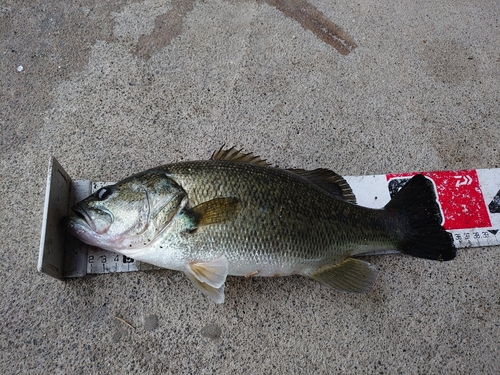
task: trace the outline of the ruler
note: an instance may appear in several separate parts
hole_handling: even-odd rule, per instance
[[[500,245],[500,169],[485,169],[450,171],[417,172],[364,176],[345,176],[356,197],[359,205],[374,208],[382,208],[414,174],[421,173],[433,182],[445,229],[451,233],[457,248],[479,247]],[[67,233],[60,225],[61,217],[71,213],[70,208],[76,203],[111,182],[94,182],[87,180],[72,180],[56,159],[52,158],[49,164],[38,263],[38,271],[59,279],[71,277],[81,277],[87,274],[98,274],[154,270],[161,268],[104,250],[87,245]],[[365,255],[396,253],[392,250],[372,252]]]

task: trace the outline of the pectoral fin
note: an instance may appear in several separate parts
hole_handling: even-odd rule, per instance
[[[205,283],[214,288],[220,288],[225,282],[228,272],[228,262],[226,256],[222,256],[218,258],[211,261],[205,262],[193,262],[189,263],[186,267],[187,272],[201,282]]]
[[[187,277],[190,279],[194,286],[198,289],[215,303],[220,304],[224,302],[224,285],[218,288],[215,288],[197,279],[192,273],[186,272]]]
[[[339,263],[331,266],[324,266],[317,269],[311,273],[310,277],[323,284],[339,291],[351,293],[362,293],[366,292],[372,287],[378,272],[375,267],[364,261],[352,258],[349,258]]]
[[[190,217],[196,227],[218,223],[231,220],[237,216],[241,209],[238,199],[233,197],[227,197],[225,198],[215,198],[206,202],[204,202],[192,208],[187,210],[185,214]]]

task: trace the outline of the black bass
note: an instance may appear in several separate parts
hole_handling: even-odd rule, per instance
[[[373,266],[352,256],[379,250],[395,249],[416,257],[445,261],[453,259],[456,253],[452,237],[441,225],[440,211],[432,182],[422,175],[415,175],[383,209],[374,209],[358,206],[350,187],[342,177],[327,169],[305,170],[275,168],[253,154],[245,154],[232,148],[214,153],[210,160],[177,163],[154,168],[127,178],[114,185],[102,188],[72,208],[76,216],[63,218],[64,226],[83,242],[161,267],[184,272],[196,287],[217,303],[224,302],[224,286],[227,275],[242,276],[283,276],[297,274],[307,276],[339,291],[358,293],[367,292],[373,285],[377,272]]]

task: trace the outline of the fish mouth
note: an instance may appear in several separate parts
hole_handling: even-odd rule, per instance
[[[106,233],[114,221],[112,215],[104,210],[90,208],[77,204],[71,208],[74,213],[72,216],[64,216],[61,220],[61,224],[63,228],[81,241],[89,245],[99,247],[104,249],[109,242],[110,235]]]
[[[77,204],[71,208],[74,213],[79,220],[73,220],[78,222],[78,224],[83,225],[85,225],[90,229],[95,232],[97,232],[97,229],[94,222],[86,211],[86,210],[82,208]]]
[[[113,216],[105,210],[93,208],[90,209],[84,206],[80,202],[71,208],[76,215],[68,218],[67,223],[71,231],[80,232],[82,231],[99,235],[105,234],[108,230],[113,222]]]

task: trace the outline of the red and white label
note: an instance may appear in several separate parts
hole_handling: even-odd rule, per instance
[[[463,170],[461,171],[448,171],[422,172],[422,174],[433,181],[435,186],[439,202],[443,213],[444,219],[443,227],[448,230],[491,227],[491,222],[483,194],[480,187],[478,176],[476,170]],[[418,173],[413,173],[391,174],[386,175],[388,183],[391,179],[410,177]]]

